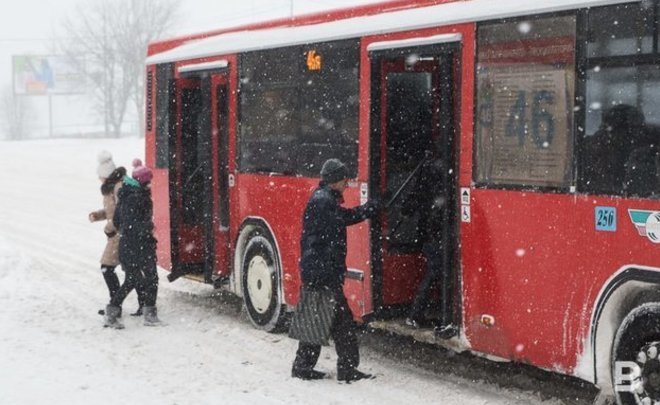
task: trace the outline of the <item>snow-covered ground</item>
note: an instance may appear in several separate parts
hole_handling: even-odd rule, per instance
[[[542,401],[531,393],[465,380],[458,376],[437,374],[387,358],[375,351],[363,348],[361,369],[376,374],[378,378],[348,385],[336,383],[334,370],[336,355],[331,348],[323,348],[319,369],[329,371],[332,378],[310,383],[290,378],[290,367],[297,343],[282,334],[269,334],[255,329],[241,316],[237,316],[236,304],[219,296],[211,287],[186,280],[169,283],[162,271],[158,302],[160,317],[169,324],[161,328],[143,327],[139,319],[124,316],[125,330],[105,329],[96,311],[107,303],[107,292],[98,269],[98,261],[104,242],[101,223],[89,224],[86,214],[102,205],[96,173],[96,153],[103,148],[112,151],[117,164],[129,165],[133,157],[143,157],[142,140],[129,138],[117,140],[69,140],[0,142],[0,404],[141,404],[197,404],[429,404],[433,403],[469,405],[559,404],[560,400]],[[124,304],[125,312],[133,310],[137,303],[133,293]]]

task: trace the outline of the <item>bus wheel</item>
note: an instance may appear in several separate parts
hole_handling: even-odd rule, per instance
[[[243,298],[248,315],[251,321],[257,328],[271,332],[277,332],[283,330],[285,322],[285,307],[282,303],[279,292],[280,280],[280,270],[274,245],[264,232],[258,229],[251,236],[245,250],[242,263],[242,280]]]
[[[648,303],[636,308],[625,317],[618,330],[614,342],[612,356],[612,381],[618,405],[654,404],[660,400],[660,303]]]

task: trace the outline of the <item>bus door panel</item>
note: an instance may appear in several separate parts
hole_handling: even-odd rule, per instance
[[[200,163],[198,157],[199,132],[202,99],[201,80],[194,78],[176,79],[176,134],[174,160],[175,172],[175,182],[176,236],[174,242],[178,267],[185,267],[191,264],[203,264],[204,245],[203,241],[204,231],[202,226],[203,220],[203,182]],[[187,272],[183,268],[177,271]]]
[[[437,118],[436,114],[438,100],[434,90],[437,86],[437,64],[432,61],[422,61],[411,66],[402,58],[381,61],[381,106],[380,110],[381,142],[381,164],[380,193],[390,199],[398,192],[398,197],[387,207],[382,223],[383,244],[382,249],[382,263],[383,281],[382,302],[385,306],[411,302],[425,268],[425,261],[421,253],[418,224],[419,216],[415,209],[416,203],[412,200],[417,196],[411,191],[417,186],[419,167],[424,158],[424,153],[435,134]]]
[[[211,103],[212,159],[213,172],[211,173],[212,181],[212,227],[210,235],[214,249],[210,249],[213,263],[213,273],[226,277],[230,271],[229,257],[230,253],[230,242],[229,231],[230,227],[228,171],[228,113],[228,82],[227,75],[211,75]]]
[[[455,137],[455,124],[458,112],[455,91],[459,84],[455,81],[456,52],[436,47],[428,52],[399,53],[394,56],[385,55],[371,65],[377,69],[377,78],[373,83],[379,95],[372,100],[377,104],[377,141],[379,149],[371,178],[378,182],[378,191],[389,203],[375,233],[381,235],[380,266],[380,291],[376,290],[373,294],[380,294],[379,303],[385,307],[410,304],[426,271],[426,261],[422,253],[422,239],[419,209],[425,186],[420,180],[419,174],[428,149],[432,147],[449,170],[442,170],[441,187],[445,191],[446,201],[442,214],[442,254],[443,268],[452,268],[456,251],[456,215],[455,211],[457,181]],[[448,289],[446,302],[440,303],[440,311],[452,311],[455,288],[451,289],[456,272],[448,272],[435,286]]]

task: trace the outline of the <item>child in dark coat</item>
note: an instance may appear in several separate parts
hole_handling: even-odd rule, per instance
[[[114,218],[114,223],[119,232],[119,260],[126,274],[125,280],[106,308],[105,326],[121,329],[123,325],[118,318],[123,301],[133,288],[140,284],[143,288],[144,300],[144,324],[148,326],[155,326],[163,324],[157,317],[156,302],[158,287],[158,276],[156,266],[156,240],[153,235],[154,226],[152,218],[153,213],[150,186],[153,175],[150,169],[143,165],[139,159],[135,159],[133,163],[134,169],[131,177],[125,177],[123,185],[119,192],[117,207]]]

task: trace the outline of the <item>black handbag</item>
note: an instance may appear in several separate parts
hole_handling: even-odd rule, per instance
[[[309,344],[327,346],[334,317],[334,309],[336,304],[336,300],[333,292],[327,289],[313,290],[302,288],[300,300],[297,305],[294,312],[289,329],[289,337]]]

